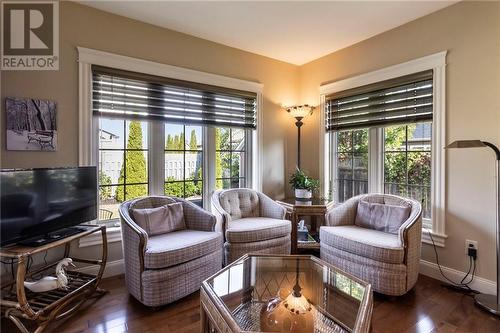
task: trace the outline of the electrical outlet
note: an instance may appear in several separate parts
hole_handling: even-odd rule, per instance
[[[470,240],[466,239],[465,242],[465,254],[468,255],[468,250],[469,248],[473,248],[477,250],[476,251],[478,250],[478,242],[473,240]]]

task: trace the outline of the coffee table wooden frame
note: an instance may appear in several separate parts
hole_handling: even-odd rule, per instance
[[[327,263],[316,257],[308,255],[274,255],[252,254],[247,254],[224,268],[203,282],[200,291],[201,333],[241,333],[243,332],[233,317],[231,313],[220,297],[216,295],[208,281],[224,271],[229,269],[237,264],[241,261],[251,257],[296,258],[298,257],[311,260],[320,265],[323,265],[346,276],[350,279],[355,281],[365,286],[365,292],[359,308],[355,325],[352,333],[369,333],[371,326],[371,319],[373,308],[373,294],[371,285]]]

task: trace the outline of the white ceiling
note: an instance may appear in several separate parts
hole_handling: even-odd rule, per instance
[[[219,2],[203,1],[86,1],[78,1],[92,7],[205,39],[294,64],[300,65],[416,19],[455,3],[456,1],[330,1],[325,2],[301,1],[251,1],[247,2],[235,1],[223,1]]]

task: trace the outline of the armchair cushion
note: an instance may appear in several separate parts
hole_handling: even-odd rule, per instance
[[[347,252],[375,260],[387,263],[398,264],[403,263],[404,259],[404,248],[397,235],[376,230],[363,228],[355,225],[350,226],[320,227],[320,236],[321,242],[338,249]]]
[[[219,233],[194,230],[187,229],[150,237],[149,238],[145,252],[144,265],[146,269],[158,269],[165,268],[180,264],[204,256],[208,253],[216,252],[221,249],[223,244],[222,235]]]
[[[184,217],[183,206],[182,202],[177,202],[153,208],[133,209],[131,210],[134,220],[141,228],[145,230],[149,237],[179,230],[186,229]]]
[[[231,243],[244,243],[261,241],[278,238],[290,235],[291,231],[291,222],[287,220],[259,217],[254,217],[250,218],[244,218],[232,221],[226,231],[226,240]]]
[[[373,203],[363,199],[359,201],[356,215],[355,224],[360,227],[386,232],[394,234],[398,234],[400,226],[409,218],[411,207],[408,203],[403,203],[403,205],[397,205]]]

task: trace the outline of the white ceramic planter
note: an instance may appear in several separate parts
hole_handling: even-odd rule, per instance
[[[312,191],[305,189],[295,189],[295,197],[298,199],[308,199],[312,198]]]

